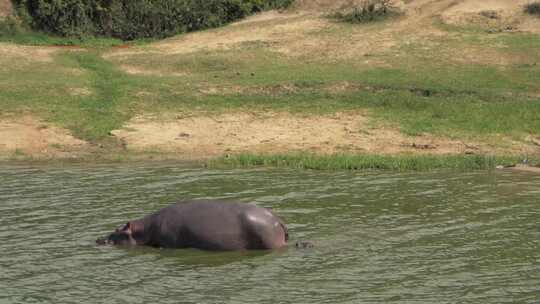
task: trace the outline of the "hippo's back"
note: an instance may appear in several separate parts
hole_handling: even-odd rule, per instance
[[[158,221],[161,238],[160,243],[165,247],[193,247],[202,249],[225,250],[254,249],[271,249],[260,239],[281,239],[276,234],[286,234],[286,230],[280,219],[267,209],[250,204],[215,200],[198,200],[196,201],[182,201],[162,209],[153,215],[154,221]]]

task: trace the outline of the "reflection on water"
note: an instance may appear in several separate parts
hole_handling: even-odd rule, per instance
[[[0,303],[372,303],[540,303],[540,176],[527,173],[495,172],[454,173],[379,173],[299,171],[285,170],[213,170],[186,168],[173,163],[151,164],[80,165],[58,166],[0,165]],[[239,252],[218,253],[193,250],[162,250],[151,248],[116,248],[94,245],[94,240],[128,220],[138,218],[163,207],[180,198],[228,198],[270,207],[287,221],[292,240],[311,240],[317,245],[314,249],[297,250],[292,246],[286,250],[274,252]]]

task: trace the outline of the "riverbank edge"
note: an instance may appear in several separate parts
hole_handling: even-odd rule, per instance
[[[540,159],[528,159],[525,165],[523,156],[515,155],[457,154],[435,155],[426,154],[422,155],[414,154],[381,155],[373,154],[338,154],[326,155],[307,153],[258,154],[248,153],[230,155],[228,154],[216,157],[206,157],[202,156],[195,158],[180,154],[151,151],[134,152],[130,151],[98,153],[90,153],[77,155],[71,154],[65,157],[53,157],[16,154],[0,156],[0,164],[34,164],[38,165],[49,164],[53,165],[74,164],[106,164],[152,162],[172,162],[195,167],[202,167],[212,169],[276,168],[285,168],[301,170],[338,171],[367,171],[371,170],[392,171],[415,171],[448,170],[466,171],[481,170],[508,169],[540,173]]]

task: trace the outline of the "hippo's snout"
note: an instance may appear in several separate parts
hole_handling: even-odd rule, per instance
[[[99,238],[96,240],[96,244],[99,245],[105,245],[109,244],[109,240],[106,238]]]

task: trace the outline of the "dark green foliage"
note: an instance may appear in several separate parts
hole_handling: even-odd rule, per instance
[[[17,21],[11,18],[7,18],[6,20],[0,20],[0,36],[12,36],[20,32],[21,31],[21,27]]]
[[[532,15],[540,16],[540,1],[535,1],[537,2],[528,3],[530,4],[525,5],[525,12]]]
[[[7,42],[28,45],[44,45],[49,46],[53,45],[64,46],[72,46],[98,48],[109,47],[113,46],[124,45],[124,41],[118,39],[102,37],[66,37],[54,36],[41,32],[31,30],[21,24],[21,22],[12,18],[8,18],[5,20],[0,20],[0,42]],[[142,41],[138,41],[139,44]]]
[[[18,13],[26,19],[34,29],[66,37],[103,36],[128,40],[144,38],[161,38],[184,32],[220,26],[259,11],[274,8],[281,8],[289,5],[294,0],[160,0],[26,0],[13,0]]]
[[[347,9],[343,11],[338,11],[330,16],[334,18],[344,22],[353,23],[366,23],[381,20],[393,15],[396,15],[397,13],[391,5],[389,0],[363,0],[359,5],[355,6],[351,9]]]

